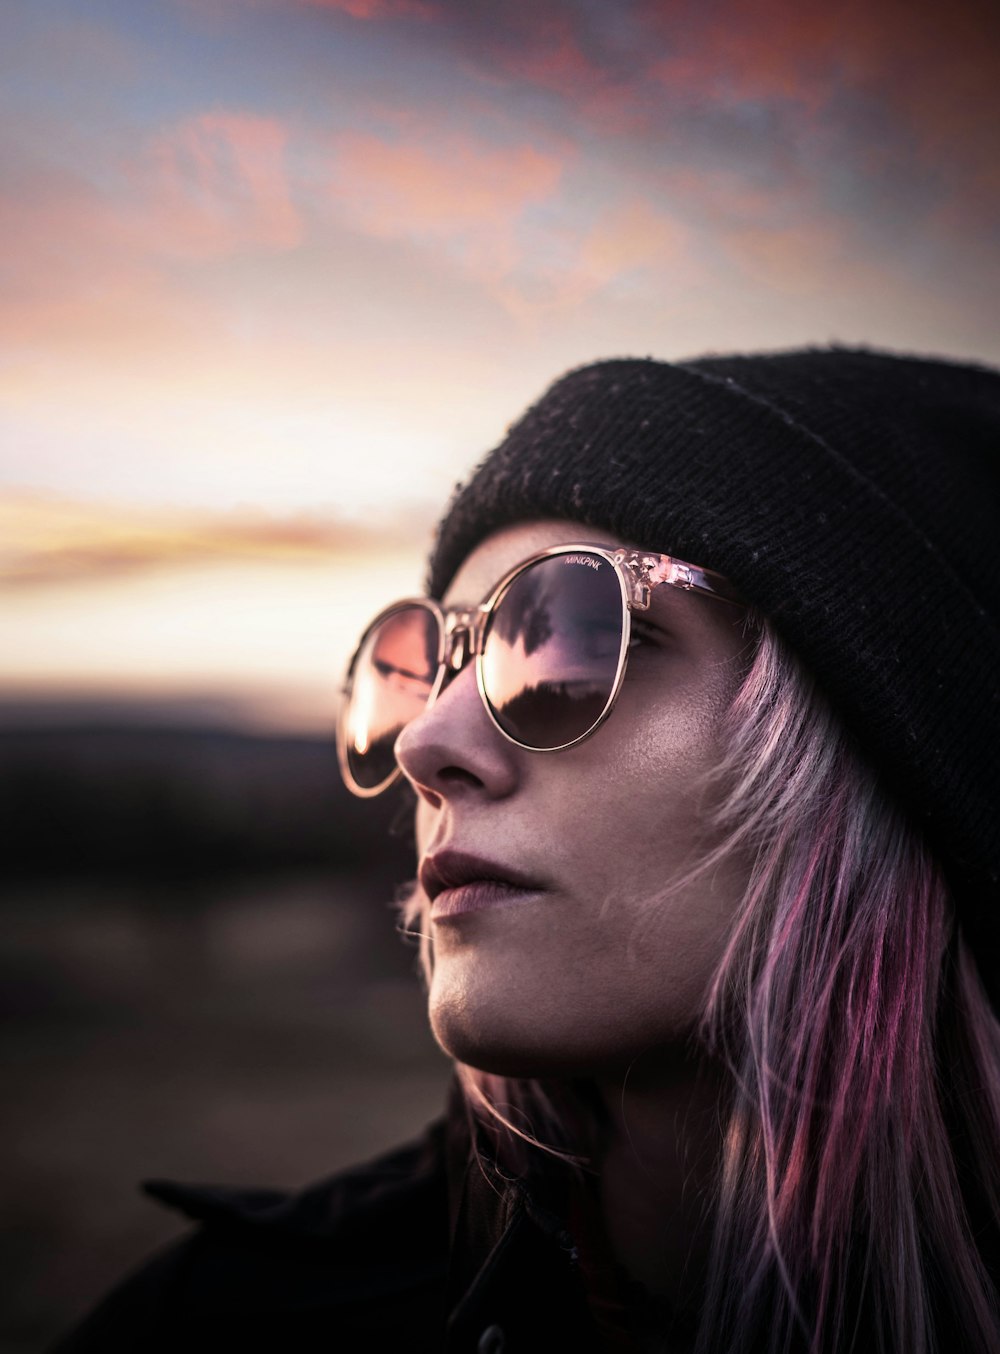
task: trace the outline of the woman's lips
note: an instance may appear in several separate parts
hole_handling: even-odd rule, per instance
[[[526,887],[490,879],[472,881],[457,887],[446,889],[437,894],[431,905],[430,914],[431,921],[441,921],[464,914],[494,907],[506,906],[527,900],[542,891],[539,887]]]
[[[476,855],[449,849],[427,857],[420,866],[419,875],[421,885],[431,903],[430,918],[437,920],[497,906],[503,906],[525,900],[545,890],[547,886],[512,868]]]

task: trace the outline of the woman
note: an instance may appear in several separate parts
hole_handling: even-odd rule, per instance
[[[433,1032],[457,1068],[449,1112],[417,1144],[291,1198],[156,1187],[203,1223],[194,1236],[133,1278],[66,1348],[296,1347],[521,1350],[1000,1350],[1000,1049],[997,911],[1000,900],[1000,569],[996,549],[1000,446],[1000,375],[983,369],[866,351],[818,350],[687,362],[609,361],[569,373],[516,425],[450,505],[431,558],[429,597],[389,608],[367,632],[353,661],[340,735],[343,772],[358,794],[382,793],[401,780],[414,799],[419,875],[403,903],[406,928],[419,936]]]

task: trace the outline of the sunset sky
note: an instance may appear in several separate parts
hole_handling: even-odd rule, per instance
[[[323,728],[330,718],[341,668],[361,623],[386,600],[419,590],[431,529],[453,486],[547,382],[568,366],[606,355],[692,356],[702,352],[833,340],[1000,362],[1000,6],[989,3],[849,0],[839,5],[619,0],[14,0],[0,9],[0,696],[222,702],[267,727]]]

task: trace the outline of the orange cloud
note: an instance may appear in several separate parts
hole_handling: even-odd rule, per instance
[[[746,227],[726,232],[722,238],[727,251],[738,263],[745,279],[779,292],[792,293],[825,292],[850,278],[852,285],[856,285],[862,272],[876,272],[868,260],[860,260],[850,252],[845,229],[833,222],[812,222],[790,226]]]
[[[130,575],[164,567],[232,561],[264,563],[330,563],[335,556],[357,555],[371,544],[371,531],[364,526],[303,514],[279,518],[256,513],[214,514],[88,502],[27,491],[9,491],[0,495],[0,588],[10,589],[30,585],[89,581],[95,578]],[[379,535],[390,529],[380,520]]]
[[[380,237],[452,237],[478,227],[489,231],[511,227],[526,207],[553,194],[563,170],[560,161],[529,146],[495,150],[455,135],[430,145],[387,142],[368,134],[348,134],[338,140],[336,163],[336,206],[365,230]]]
[[[684,257],[689,234],[674,218],[656,209],[645,199],[635,198],[606,214],[585,237],[580,250],[580,265],[592,277],[605,283],[640,268],[659,267],[677,262]]]

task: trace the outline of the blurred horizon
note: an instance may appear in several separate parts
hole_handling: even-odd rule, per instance
[[[61,710],[61,720],[5,725],[0,702],[0,817],[5,827],[5,872],[0,933],[0,1042],[8,1090],[0,1131],[2,1227],[0,1234],[0,1347],[4,1354],[40,1354],[142,1258],[184,1229],[183,1218],[149,1203],[138,1183],[152,1176],[294,1188],[402,1142],[440,1111],[451,1066],[430,1035],[413,940],[399,934],[394,898],[414,869],[412,842],[399,821],[399,796],[363,803],[342,787],[331,739],[219,728],[218,712],[174,708],[172,721],[135,709],[130,723],[120,707]]]
[[[360,626],[388,599],[419,591],[432,528],[454,486],[546,384],[568,366],[611,355],[680,356],[842,341],[1000,363],[996,222],[1000,205],[1000,11],[984,1],[825,5],[562,1],[487,7],[446,0],[121,0],[39,0],[0,13],[0,213],[6,244],[0,275],[0,696],[25,701],[218,702],[263,727],[328,728],[343,665]]]

